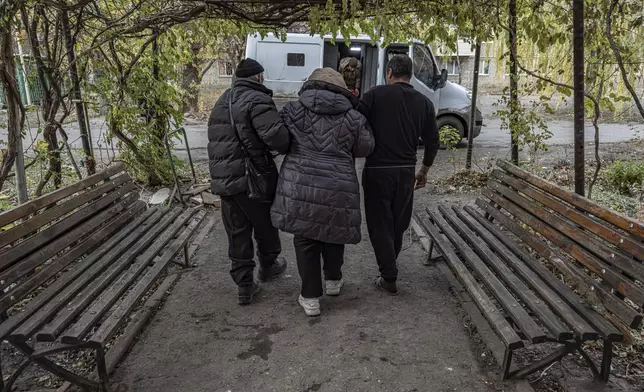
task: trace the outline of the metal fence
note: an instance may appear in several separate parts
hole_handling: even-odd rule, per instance
[[[15,58],[16,78],[20,94],[21,100],[25,106],[38,105],[41,103],[44,92],[43,87],[37,75],[37,71],[35,61],[30,57],[17,55]],[[3,87],[0,84],[0,103],[4,109],[6,105],[5,95]]]

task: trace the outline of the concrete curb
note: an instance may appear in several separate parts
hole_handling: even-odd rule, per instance
[[[498,364],[502,363],[505,346],[498,338],[467,292],[444,262],[435,263],[453,288],[456,295],[471,320],[476,327],[478,333],[488,348],[493,354]],[[429,245],[430,241],[428,236],[417,222],[412,217],[411,226],[418,238],[425,252],[429,252]],[[515,392],[534,392],[532,386],[525,380],[513,380],[514,388]],[[426,261],[425,265],[430,265]]]

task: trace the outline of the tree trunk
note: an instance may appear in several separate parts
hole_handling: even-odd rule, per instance
[[[480,60],[481,50],[481,46],[480,42],[477,42],[475,52],[475,59],[473,75],[472,96],[470,120],[469,128],[468,133],[468,144],[466,158],[466,169],[470,172],[472,165],[473,141],[473,137],[475,125],[475,115],[477,106],[477,100],[479,76]]]
[[[87,123],[82,96],[76,61],[76,55],[74,49],[74,39],[72,35],[69,18],[67,10],[61,10],[61,23],[65,40],[67,53],[69,64],[69,69],[71,85],[71,95],[76,107],[76,113],[80,131],[83,149],[86,156],[85,165],[90,175],[95,173],[95,162],[92,151],[91,140]]]
[[[588,187],[587,198],[592,199],[592,193],[602,167],[602,164],[599,151],[600,149],[600,136],[599,121],[601,113],[599,102],[603,93],[604,80],[600,76],[597,92],[597,99],[593,102],[594,112],[593,120],[594,134],[594,151],[596,166],[593,176]],[[603,76],[604,64],[601,65],[601,73]]]
[[[63,98],[61,96],[58,82],[51,73],[56,72],[52,68],[45,65],[42,54],[38,37],[39,15],[44,14],[43,10],[38,5],[34,11],[33,17],[30,22],[26,7],[22,7],[21,11],[23,24],[27,30],[30,41],[32,53],[36,63],[38,76],[43,90],[43,96],[41,100],[40,109],[42,113],[45,125],[43,132],[43,138],[47,145],[48,172],[42,179],[38,185],[35,193],[36,197],[41,196],[49,180],[53,178],[55,190],[62,186],[62,170],[61,151],[58,145],[57,131],[58,127],[58,122],[56,118]]]
[[[615,7],[619,4],[619,0],[613,0],[610,5],[606,18],[606,35],[620,71],[622,79],[626,88],[629,92],[642,118],[644,118],[644,107],[637,93],[632,86],[629,80],[627,71],[625,67],[621,53],[614,39],[612,32],[612,18]]]
[[[184,113],[191,112],[198,112],[199,92],[201,77],[201,72],[200,68],[202,61],[198,57],[199,54],[203,46],[201,43],[193,43],[191,46],[191,61],[185,65],[183,74],[182,87],[186,92],[183,104],[183,109]]]
[[[460,57],[458,41],[458,37],[457,39],[456,48],[456,59],[458,70],[458,84],[461,85],[462,85],[462,73]]]
[[[162,159],[166,159],[164,143],[168,121],[164,111],[161,115],[158,110],[161,99],[155,94],[153,98],[154,102],[152,114],[154,122],[155,138],[155,153],[158,153],[157,158]],[[155,81],[158,84],[161,80],[159,58],[159,50],[158,38],[153,41],[152,45],[153,65],[152,74]],[[160,185],[162,183],[162,179],[158,176],[156,170],[148,175],[148,183],[152,186]]]
[[[182,87],[186,93],[184,97],[183,108],[184,113],[193,112],[198,112],[199,108],[198,106],[199,98],[199,80],[198,82],[199,71],[195,63],[195,59],[193,62],[186,64],[184,69],[183,76]]]
[[[515,132],[517,119],[519,112],[520,103],[518,97],[518,82],[519,80],[517,62],[517,52],[518,48],[517,35],[517,0],[509,0],[509,17],[510,61],[510,113],[509,126],[511,134],[511,157],[512,161],[515,165],[519,165],[519,152],[517,136]]]
[[[584,134],[585,108],[584,104],[585,98],[585,93],[584,50],[584,0],[573,0],[573,82],[574,90],[573,94],[574,100],[574,172],[575,192],[583,196],[585,193],[585,173]]]
[[[61,153],[58,147],[57,134],[57,126],[52,123],[48,123],[45,127],[43,133],[43,138],[47,145],[48,171],[38,185],[35,194],[36,197],[41,196],[49,180],[53,178],[54,185],[55,189],[60,188],[62,183],[62,170]]]
[[[21,204],[27,201],[28,199],[22,142],[22,131],[24,123],[24,108],[20,100],[19,90],[16,79],[16,70],[14,61],[12,32],[10,27],[7,27],[0,38],[2,41],[2,49],[0,55],[0,76],[3,87],[7,109],[8,124],[8,137],[6,150],[2,157],[2,164],[0,167],[0,190],[2,189],[5,181],[15,164],[16,166],[16,184],[18,196],[18,200]]]

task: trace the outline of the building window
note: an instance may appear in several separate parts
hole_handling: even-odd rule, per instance
[[[445,69],[448,71],[448,75],[458,75],[460,71],[459,70],[458,60],[451,58],[442,58],[441,61],[441,69]]]
[[[480,59],[479,71],[479,75],[489,75],[490,69],[490,59]]]
[[[300,67],[304,67],[305,65],[305,54],[303,53],[288,53],[287,56],[287,66]]]
[[[228,77],[232,77],[233,75],[233,67],[231,62],[230,61],[222,60],[218,60],[217,62],[219,74],[220,78],[221,76]]]

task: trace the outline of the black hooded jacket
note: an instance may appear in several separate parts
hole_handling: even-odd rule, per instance
[[[276,196],[271,211],[271,218],[274,226],[283,231],[319,241],[340,244],[355,244],[361,241],[361,223],[360,190],[354,158],[365,157],[371,153],[374,147],[374,141],[367,119],[357,109],[358,101],[347,89],[322,81],[308,81],[304,85],[297,102],[289,102],[280,113],[292,136],[291,148],[282,163]]]
[[[273,150],[283,154],[288,150],[290,142],[290,136],[279,115],[272,98],[272,91],[259,83],[248,79],[237,79],[232,88],[224,92],[212,109],[208,124],[208,153],[212,192],[222,196],[229,196],[247,192],[247,182],[245,176],[244,153],[232,127],[229,115],[228,102],[233,91],[232,104],[234,120],[242,141],[256,164],[260,164],[265,160],[266,150]]]

